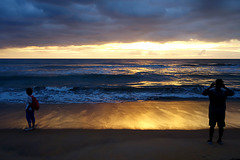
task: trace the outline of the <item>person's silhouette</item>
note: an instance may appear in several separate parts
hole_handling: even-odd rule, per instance
[[[211,86],[206,89],[202,92],[202,95],[206,96],[208,95],[210,100],[209,109],[209,127],[210,125],[209,134],[209,138],[208,143],[212,144],[212,140],[214,132],[214,128],[216,124],[216,122],[219,128],[219,137],[217,141],[220,144],[222,144],[222,138],[224,130],[225,124],[225,116],[226,104],[226,100],[227,96],[233,96],[234,94],[234,92],[226,87],[222,79],[217,79],[216,81],[211,84]]]

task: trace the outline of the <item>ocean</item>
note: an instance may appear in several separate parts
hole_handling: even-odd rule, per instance
[[[219,78],[223,79],[226,86],[233,90],[236,94],[230,98],[239,99],[240,87],[240,59],[232,60],[182,60],[156,59],[152,60],[148,59],[61,59],[0,59],[0,103],[25,103],[26,95],[25,90],[29,87],[33,88],[33,95],[38,99],[40,103],[49,104],[88,103],[112,103],[157,100],[170,100],[207,99],[208,97],[201,95],[202,91],[210,85],[214,81]]]

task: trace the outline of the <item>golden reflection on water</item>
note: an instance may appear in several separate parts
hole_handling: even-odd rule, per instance
[[[134,87],[137,88],[146,87],[163,86],[173,86],[190,85],[197,85],[206,83],[206,80],[191,79],[185,78],[181,78],[181,80],[177,79],[173,79],[168,81],[157,81],[159,82],[153,81],[143,81],[132,83],[130,83],[126,84],[130,87]],[[210,83],[206,84],[209,85],[209,84]],[[212,82],[214,81],[213,79]]]
[[[163,86],[172,85],[179,86],[183,84],[179,81],[164,81],[160,82],[148,81],[141,81],[139,82],[133,83],[129,83],[128,86],[138,88],[149,86]]]
[[[136,82],[136,84],[131,84],[130,82],[129,86],[136,87],[149,86],[153,85],[156,86],[163,85],[161,86],[168,85],[173,85],[177,86],[184,85],[199,85],[199,84],[203,85],[207,85],[212,84],[210,83],[216,79],[201,79],[197,77],[200,75],[216,75],[219,73],[218,72],[211,69],[211,67],[185,67],[163,67],[158,68],[146,67],[122,67],[121,65],[121,67],[113,69],[108,73],[114,74],[115,72],[118,74],[120,73],[126,75],[148,75],[152,74],[156,76],[155,79],[153,76],[153,81],[148,81],[144,81]],[[145,65],[145,63],[143,64],[140,63],[139,65]],[[107,74],[108,69],[105,69],[105,70]],[[156,79],[159,81],[154,81]],[[162,78],[159,76],[163,76]],[[196,75],[196,77],[193,76]]]

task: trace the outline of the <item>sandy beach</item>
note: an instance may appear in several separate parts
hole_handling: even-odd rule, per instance
[[[148,101],[146,102],[141,102],[86,104],[42,104],[40,110],[36,112],[37,126],[36,130],[29,132],[22,131],[26,126],[24,108],[24,104],[1,104],[0,123],[0,141],[1,145],[0,152],[1,158],[5,160],[10,159],[74,159],[136,159],[207,159],[211,160],[218,159],[235,160],[240,159],[240,154],[239,150],[240,146],[239,111],[239,101],[228,101],[226,121],[227,126],[224,135],[223,140],[224,144],[220,145],[216,143],[218,133],[216,129],[212,146],[207,144],[208,134],[208,120],[207,115],[208,101]]]
[[[240,160],[240,154],[239,150],[240,144],[240,129],[228,129],[226,132],[223,145],[218,145],[216,142],[211,145],[206,143],[207,134],[207,130],[191,130],[187,131],[179,130],[166,130],[162,131],[158,130],[87,130],[61,129],[57,130],[52,129],[46,130],[40,129],[30,132],[24,132],[21,130],[12,129],[8,130],[0,130],[0,134],[1,150],[0,148],[1,159],[7,160],[14,159],[22,160],[39,159],[47,159],[51,160],[64,159],[69,160],[84,159],[88,160],[95,159],[108,159],[112,160],[133,159],[141,159],[145,160],[154,159],[183,159],[224,160]]]

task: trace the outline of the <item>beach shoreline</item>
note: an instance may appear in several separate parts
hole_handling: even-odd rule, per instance
[[[37,128],[44,129],[112,129],[155,130],[191,130],[208,129],[208,110],[209,100],[182,100],[180,101],[142,101],[134,102],[112,103],[95,103],[73,104],[40,104],[40,110],[35,112]],[[25,104],[1,104],[0,123],[0,129],[22,129],[27,127],[24,108],[25,108]],[[240,121],[239,117],[240,111],[238,107],[240,104],[240,100],[231,100],[227,102],[226,119],[226,128],[240,128]]]
[[[132,159],[146,160],[153,159],[165,159],[169,160],[176,159],[195,159],[212,160],[216,159],[231,160],[235,160],[240,159],[240,154],[238,149],[240,146],[240,127],[238,127],[239,107],[240,101],[232,100],[227,103],[227,114],[226,121],[227,125],[223,137],[223,145],[216,144],[218,133],[217,128],[213,138],[213,145],[207,144],[208,134],[208,100],[194,101],[186,101],[154,101],[111,103],[87,104],[41,104],[40,110],[35,113],[37,122],[36,130],[27,132],[23,130],[28,125],[25,119],[24,104],[1,104],[0,121],[0,150],[1,158],[5,160],[16,159],[20,160],[41,159],[47,159],[51,160],[62,159],[70,160],[81,159],[93,160],[98,159],[115,159],[113,160]]]

